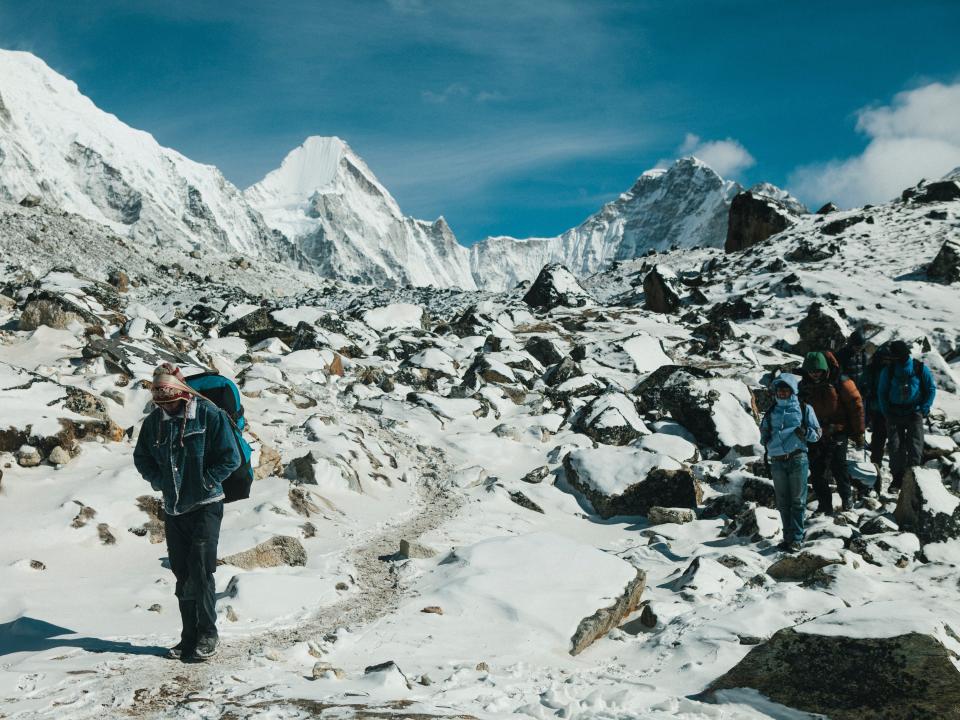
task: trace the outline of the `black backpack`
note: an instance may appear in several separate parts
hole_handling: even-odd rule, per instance
[[[249,498],[254,476],[251,461],[252,450],[242,436],[242,432],[246,424],[239,389],[232,381],[216,372],[211,371],[187,376],[184,381],[199,394],[225,412],[233,428],[233,434],[236,446],[241,456],[241,464],[222,484],[226,503]]]

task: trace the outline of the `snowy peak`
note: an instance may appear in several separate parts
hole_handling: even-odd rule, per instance
[[[273,197],[276,201],[288,204],[301,202],[333,183],[339,168],[341,160],[345,153],[350,152],[346,143],[337,137],[310,136],[303,144],[291,151],[284,159],[280,167],[270,173],[261,181],[249,189],[247,193]]]
[[[726,233],[727,214],[731,200],[741,188],[737,183],[723,180],[709,165],[694,157],[683,157],[667,168],[657,168],[644,172],[629,190],[604,206],[580,225],[556,237],[521,240],[505,237],[489,238],[471,248],[471,266],[478,284],[488,289],[508,289],[520,282],[532,280],[546,263],[562,263],[579,276],[590,275],[617,260],[631,259],[652,250],[666,250],[672,247],[722,246]]]
[[[109,226],[114,232],[151,244],[168,243],[184,249],[208,249],[278,257],[285,252],[282,240],[274,237],[232,184],[215,168],[193,162],[177,152],[160,146],[150,134],[128,127],[116,117],[99,109],[69,80],[29,53],[0,50],[0,199],[17,203],[30,194],[53,206]]]
[[[361,158],[341,139],[334,137],[310,137],[300,146],[289,153],[278,168],[245,191],[245,197],[263,216],[268,225],[294,241],[322,275],[353,282],[393,286],[404,285],[475,288],[469,265],[469,251],[459,244],[443,217],[432,223],[405,216],[395,200]]]

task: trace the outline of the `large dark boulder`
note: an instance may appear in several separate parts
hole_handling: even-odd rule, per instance
[[[929,279],[938,282],[948,284],[960,282],[960,241],[953,239],[947,239],[934,259],[927,268],[926,272]]]
[[[718,699],[717,692],[738,688],[752,688],[777,703],[809,713],[817,713],[835,720],[960,720],[960,673],[951,661],[950,653],[933,634],[913,631],[882,637],[848,637],[836,632],[839,622],[821,630],[805,630],[845,611],[838,611],[805,625],[781,630],[749,652],[735,667],[713,682],[703,696],[707,699]],[[802,668],[816,668],[815,677],[797,671]],[[860,608],[849,611],[854,615]]]
[[[728,230],[724,248],[726,252],[736,252],[744,250],[765,241],[769,237],[785,230],[796,222],[796,216],[781,203],[771,198],[746,191],[738,194],[732,201],[728,217]]]
[[[953,180],[942,180],[929,183],[923,182],[915,188],[910,188],[902,192],[902,199],[920,203],[946,202],[960,200],[960,182]]]
[[[220,332],[221,336],[237,335],[249,343],[254,344],[275,336],[285,342],[291,339],[293,329],[273,319],[269,308],[262,307],[238,319],[223,326]]]
[[[583,288],[573,274],[563,264],[553,263],[543,267],[533,284],[523,298],[523,302],[532,307],[547,310],[560,306],[571,307],[582,307],[594,302],[593,298]]]
[[[832,309],[818,302],[814,302],[809,306],[807,314],[800,322],[797,329],[801,340],[794,346],[793,350],[796,354],[803,355],[808,352],[818,351],[822,352],[829,351],[836,352],[845,344],[848,331],[839,315]]]
[[[663,265],[657,265],[643,278],[643,286],[646,310],[659,313],[673,313],[680,308],[685,293],[675,271]]]

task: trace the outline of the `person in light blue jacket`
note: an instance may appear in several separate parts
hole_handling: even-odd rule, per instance
[[[773,482],[777,508],[781,516],[783,531],[783,540],[779,548],[793,553],[800,550],[804,535],[804,518],[806,507],[809,470],[807,444],[816,442],[821,438],[822,430],[812,406],[801,403],[798,397],[799,376],[786,373],[777,377],[772,384],[776,399],[774,404],[761,421],[761,439],[765,448]]]

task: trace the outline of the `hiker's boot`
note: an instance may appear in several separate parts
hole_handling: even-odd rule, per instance
[[[850,497],[846,497],[841,500],[841,507],[842,511],[849,511],[853,509],[853,502]]]
[[[218,647],[218,637],[207,637],[199,640],[194,654],[195,658],[201,660],[205,660],[213,657],[216,655]]]
[[[181,659],[183,652],[183,643],[181,642],[168,649],[166,653],[166,657],[170,659]]]

